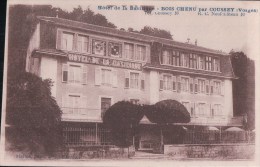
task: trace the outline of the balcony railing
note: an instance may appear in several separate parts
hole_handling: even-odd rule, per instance
[[[101,109],[85,108],[73,108],[67,107],[63,107],[61,108],[63,113],[62,116],[63,119],[86,119],[101,120]]]

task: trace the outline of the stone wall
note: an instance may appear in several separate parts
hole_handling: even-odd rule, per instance
[[[121,148],[113,146],[82,146],[80,147],[71,147],[59,152],[57,152],[56,157],[56,158],[61,159],[111,159],[126,158],[134,156],[135,152],[134,147],[129,147],[129,151],[128,148]]]
[[[248,144],[239,143],[235,144],[218,144],[190,145],[165,145],[164,148],[164,154],[165,154],[174,158],[199,158],[220,159],[252,159],[254,158],[255,150],[255,145],[253,144]]]

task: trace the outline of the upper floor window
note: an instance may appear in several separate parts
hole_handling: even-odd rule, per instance
[[[172,88],[172,77],[169,75],[163,75],[163,90],[171,90]]]
[[[221,93],[221,82],[219,81],[213,81],[213,94],[216,94],[220,95]]]
[[[137,45],[136,49],[136,53],[135,60],[140,60],[145,61],[146,57],[146,47],[141,45]]]
[[[73,49],[73,42],[74,34],[65,32],[64,32],[62,34],[62,41],[61,39],[62,43],[62,48],[63,50],[72,51]]]
[[[171,51],[165,50],[162,52],[162,64],[168,65],[172,65],[172,62],[171,57],[172,59],[170,52]]]
[[[122,45],[117,43],[109,42],[109,46],[108,44],[109,48],[109,54],[108,52],[109,56],[120,57],[122,56]]]
[[[139,87],[139,83],[140,85],[139,80],[139,73],[130,72],[130,88],[138,89]]]
[[[103,57],[106,53],[106,43],[105,41],[97,40],[92,40],[92,53],[98,55],[102,55]]]
[[[220,60],[218,58],[214,58],[213,61],[214,71],[220,71]]]
[[[189,78],[183,77],[181,77],[181,90],[184,92],[188,92],[189,90]]]
[[[214,116],[222,115],[222,105],[220,104],[214,104],[211,110],[211,116],[215,117]]]
[[[195,68],[196,70],[197,66],[197,55],[195,54],[190,54],[189,64],[190,68]]]
[[[208,56],[206,56],[205,59],[205,70],[212,70],[212,57]]]
[[[129,43],[124,43],[124,50],[125,58],[130,59],[134,59],[134,45]]]
[[[185,53],[181,53],[181,66],[185,67],[189,67],[189,55]]]
[[[176,51],[171,52],[173,53],[173,65],[178,66],[180,66],[180,52]]]
[[[62,80],[63,82],[78,83],[86,84],[87,82],[87,67],[85,66],[76,65],[70,64],[71,65],[65,64],[63,64],[62,69]]]
[[[198,61],[198,68],[202,70],[206,69],[205,68],[205,57],[201,55],[196,58],[198,58],[197,63]]]
[[[203,93],[205,93],[205,80],[203,79],[198,79],[198,92]]]
[[[96,67],[95,70],[95,85],[101,85],[117,87],[118,83],[117,75],[117,71],[109,68],[103,68],[105,67],[99,68],[101,67]]]
[[[77,41],[77,51],[80,52],[86,53],[89,52],[89,38],[87,36],[79,35],[78,34]]]
[[[206,104],[204,103],[198,103],[198,113],[197,114],[202,116],[205,115],[206,115]]]

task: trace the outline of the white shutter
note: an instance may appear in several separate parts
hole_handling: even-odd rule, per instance
[[[66,64],[62,64],[62,82],[68,82],[68,65]]]
[[[101,85],[101,78],[102,80],[101,75],[101,68],[97,67],[95,69],[95,85]]]
[[[224,96],[225,92],[225,86],[224,82],[221,82],[221,95]]]
[[[116,70],[112,70],[112,83],[113,87],[118,87],[118,82],[117,71]]]
[[[87,84],[87,66],[85,65],[83,65],[82,70],[82,84]]]

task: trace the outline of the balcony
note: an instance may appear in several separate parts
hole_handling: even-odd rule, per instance
[[[62,120],[65,121],[69,121],[86,122],[102,122],[101,115],[101,109],[85,108],[73,108],[63,107],[62,109],[61,107],[62,113]]]

